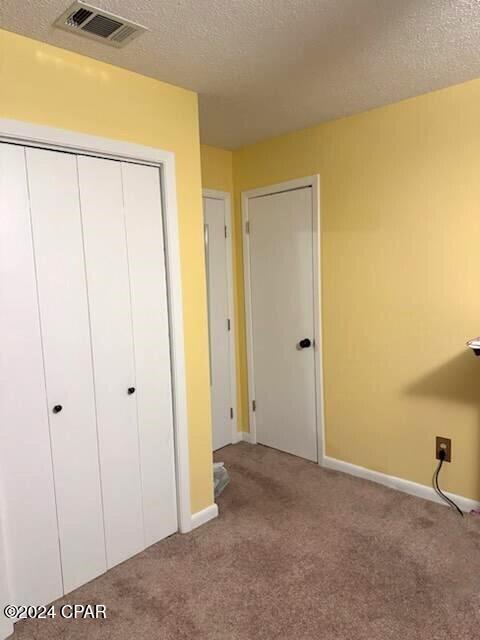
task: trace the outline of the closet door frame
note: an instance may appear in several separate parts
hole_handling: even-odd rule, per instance
[[[181,282],[179,235],[176,190],[175,153],[145,146],[14,120],[0,118],[0,142],[37,147],[77,154],[90,155],[118,161],[133,162],[158,167],[161,180],[162,213],[166,259],[168,310],[171,340],[170,340],[175,449],[175,467],[178,513],[178,528],[181,533],[187,533],[193,529],[190,502],[190,482],[188,440],[188,430],[184,341],[183,304]]]

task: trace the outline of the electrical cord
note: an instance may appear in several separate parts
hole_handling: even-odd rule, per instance
[[[444,462],[446,454],[444,449],[439,449],[439,463],[433,475],[432,481],[433,487],[437,494],[446,502],[455,509],[456,509],[460,516],[464,516],[462,511],[455,502],[442,492],[439,485],[438,478]]]

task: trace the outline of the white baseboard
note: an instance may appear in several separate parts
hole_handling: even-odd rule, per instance
[[[333,458],[325,456],[321,464],[324,467],[378,483],[388,487],[394,489],[425,499],[445,505],[447,504],[440,498],[432,487],[431,487],[393,476],[388,475]],[[457,495],[449,492],[444,493],[457,504],[463,511],[468,512],[473,509],[479,509],[480,503],[472,499]]]
[[[237,438],[236,442],[240,442],[241,441],[246,442],[251,444],[255,444],[255,443],[252,438],[252,434],[248,432],[237,432]]]
[[[218,508],[217,504],[213,504],[208,507],[196,513],[192,514],[191,519],[192,530],[204,524],[218,516]]]

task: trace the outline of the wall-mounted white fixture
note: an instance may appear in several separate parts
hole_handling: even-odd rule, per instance
[[[124,46],[142,33],[149,30],[146,27],[130,21],[109,12],[102,10],[78,0],[71,5],[54,23],[54,26],[70,32],[96,40],[117,48]]]
[[[470,340],[466,343],[469,348],[471,348],[476,356],[480,356],[480,337],[475,338]]]

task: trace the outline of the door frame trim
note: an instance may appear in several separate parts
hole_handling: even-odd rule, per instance
[[[226,261],[228,304],[228,313],[230,321],[229,344],[230,357],[229,360],[229,368],[231,392],[231,399],[233,410],[233,417],[231,423],[231,440],[232,444],[239,442],[238,427],[237,385],[236,364],[236,330],[235,317],[234,294],[233,263],[233,241],[232,226],[231,203],[231,194],[228,192],[210,189],[202,189],[202,197],[224,201],[225,211],[225,224],[227,228],[226,249]]]
[[[37,147],[152,165],[158,167],[161,173],[162,203],[166,262],[169,317],[174,428],[178,529],[182,534],[192,530],[187,403],[183,309],[176,179],[175,156],[173,152],[122,141],[21,121],[0,118],[0,142]]]
[[[255,382],[255,376],[253,358],[253,334],[251,292],[250,252],[249,235],[246,230],[249,214],[249,201],[260,196],[270,195],[306,187],[312,187],[312,210],[313,270],[314,342],[316,422],[317,444],[317,462],[322,466],[325,453],[324,447],[325,439],[325,433],[323,363],[322,318],[321,267],[321,227],[320,204],[320,175],[318,174],[241,192],[242,214],[242,225],[244,268],[245,306],[247,360],[248,384],[248,411],[250,427],[250,443],[257,444],[257,432],[255,416],[253,409]]]

